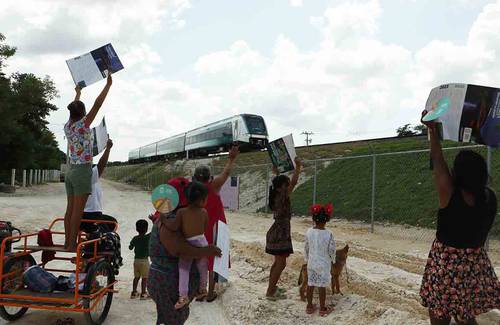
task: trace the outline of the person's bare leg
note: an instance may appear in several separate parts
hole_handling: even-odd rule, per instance
[[[141,295],[143,295],[147,293],[146,290],[148,278],[142,278],[141,283]]]
[[[430,321],[431,325],[449,325],[451,321],[451,318],[447,318],[441,319],[437,318],[429,309],[429,313]]]
[[[306,308],[308,309],[312,309],[313,307],[313,302],[312,304],[313,299],[314,287],[312,286],[308,286],[307,289],[307,303],[308,303]]]
[[[137,293],[137,289],[138,283],[140,279],[140,277],[134,277],[133,282],[133,293]]]
[[[275,256],[275,261],[273,265],[274,267],[275,268],[271,267],[271,270],[269,280],[269,284],[266,295],[268,296],[272,296],[275,292],[276,290],[276,286],[280,278],[282,271],[285,269],[286,265],[286,260],[287,258],[283,256]]]
[[[70,223],[73,207],[73,196],[67,196],[67,206],[64,219],[64,223],[65,239],[64,246],[67,250],[69,241],[70,235],[71,230]]]
[[[74,196],[73,205],[73,210],[70,221],[70,235],[67,249],[71,251],[76,251],[79,231],[81,220],[83,213],[89,194]]]
[[[326,309],[325,300],[326,302],[326,288],[324,287],[319,287],[318,289],[319,293],[320,309],[321,311],[325,311]]]
[[[208,292],[206,298],[208,300],[212,300],[215,294],[215,275],[213,271],[209,271],[208,274]]]

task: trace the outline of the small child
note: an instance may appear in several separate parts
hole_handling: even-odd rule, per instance
[[[148,224],[147,220],[141,219],[136,222],[136,230],[139,234],[132,239],[129,246],[130,250],[134,249],[135,256],[134,263],[134,271],[133,290],[131,294],[131,299],[137,298],[138,296],[137,288],[139,280],[142,278],[140,300],[146,299],[149,297],[146,291],[149,269],[149,242],[150,234],[146,234],[148,229]]]
[[[207,202],[208,190],[204,184],[194,181],[188,186],[187,193],[188,206],[184,208],[179,209],[176,214],[176,221],[171,230],[175,230],[180,229],[188,242],[192,245],[198,247],[204,247],[209,246],[204,234],[208,223],[208,215],[205,207]],[[190,302],[188,295],[189,287],[189,276],[193,259],[189,258],[181,258],[179,261],[179,299],[175,306],[176,309],[180,309]],[[198,292],[196,296],[197,300],[201,300],[205,298],[207,294],[206,285],[207,287],[208,263],[207,258],[196,259],[196,265],[200,275],[200,284]]]
[[[319,290],[320,309],[319,312],[320,316],[324,317],[330,314],[334,310],[333,305],[325,306],[326,294],[326,287],[330,285],[331,281],[331,264],[335,262],[336,250],[334,238],[332,232],[324,228],[326,224],[330,219],[334,207],[330,204],[323,206],[317,204],[311,207],[312,216],[315,226],[307,230],[305,238],[305,259],[307,263],[308,286],[307,289],[307,302],[306,313],[311,314],[315,312],[316,308],[312,303],[314,289],[316,286]]]

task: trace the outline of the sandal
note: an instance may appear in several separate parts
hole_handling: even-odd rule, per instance
[[[134,299],[139,297],[139,293],[134,291],[134,292],[131,293],[130,299]]]
[[[208,294],[207,290],[205,289],[201,289],[203,290],[199,290],[196,296],[196,301],[204,301]]]
[[[334,306],[330,305],[331,306],[327,306],[325,310],[321,310],[320,309],[319,314],[321,317],[325,317],[327,316],[334,311]]]
[[[146,300],[150,298],[149,294],[147,293],[142,293],[140,296],[140,300]]]
[[[185,297],[179,297],[179,299],[175,305],[175,309],[177,310],[182,308],[188,304],[189,304],[190,301],[189,298],[184,296]]]
[[[317,309],[316,305],[314,303],[311,307],[307,306],[306,309],[306,313],[309,314],[313,314]]]
[[[218,296],[217,293],[214,292],[212,296],[209,299],[207,295],[206,297],[206,302],[210,302],[209,303],[214,301],[216,300]]]

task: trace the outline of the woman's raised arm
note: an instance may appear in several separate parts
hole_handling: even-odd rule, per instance
[[[99,95],[96,99],[89,113],[87,114],[85,122],[87,127],[90,127],[91,124],[95,118],[105,99],[107,95],[112,84],[112,80],[111,73],[109,73],[107,79],[106,85],[105,86]]]
[[[430,139],[431,158],[433,166],[433,171],[435,186],[438,193],[440,208],[445,208],[448,204],[454,189],[453,182],[448,165],[444,158],[440,141],[436,122],[426,122],[422,121],[428,128]],[[423,111],[422,117],[426,114]]]

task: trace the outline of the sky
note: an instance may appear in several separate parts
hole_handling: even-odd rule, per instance
[[[131,149],[162,139],[235,114],[248,113],[262,115],[266,122],[271,140],[293,132],[296,145],[304,145],[303,131],[313,132],[312,143],[316,144],[390,136],[394,136],[396,128],[408,123],[417,124],[430,90],[443,83],[460,82],[500,87],[500,0],[256,0],[252,1],[216,0],[87,0],[77,1],[55,0],[0,0],[0,30],[7,38],[6,43],[17,47],[17,54],[7,61],[6,72],[32,72],[42,77],[49,74],[60,93],[54,102],[60,109],[47,118],[62,150],[66,148],[63,127],[69,116],[66,106],[74,98],[74,83],[64,61],[111,42],[126,68],[113,75],[113,86],[94,124],[105,115],[109,134],[115,143],[109,160],[126,160]],[[83,89],[82,99],[89,108],[106,82],[102,81]]]

